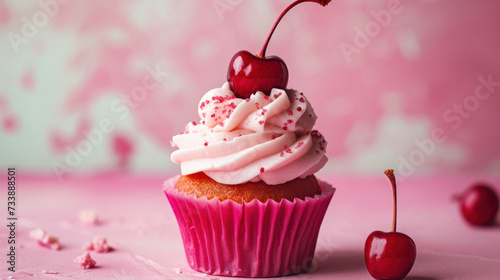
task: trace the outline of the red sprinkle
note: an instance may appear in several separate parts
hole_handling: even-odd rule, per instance
[[[304,143],[305,142],[301,141],[297,144],[296,149],[297,149],[303,146]]]
[[[205,141],[204,146],[208,146],[208,141]]]
[[[260,169],[260,173],[263,173],[265,171],[264,167],[261,167]]]
[[[302,112],[302,108],[301,107],[297,107],[297,109],[296,110],[300,112],[301,110]]]

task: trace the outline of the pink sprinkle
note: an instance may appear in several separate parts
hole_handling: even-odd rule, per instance
[[[271,135],[271,139],[275,139],[277,137],[275,135]]]
[[[280,97],[282,93],[281,91],[280,93],[276,94],[275,94],[272,96],[276,99]]]
[[[95,267],[96,263],[96,261],[92,259],[88,251],[82,255],[77,257],[73,260],[73,262],[78,264],[81,269],[89,269]]]
[[[306,102],[305,101],[304,97],[300,97],[299,101],[302,103]]]
[[[213,114],[212,113],[211,118],[215,118],[215,116],[217,115]]]
[[[36,240],[39,244],[45,247],[49,248],[53,250],[59,250],[61,247],[58,238],[47,234],[43,229],[39,228],[36,229],[31,231],[29,235],[32,239]]]
[[[267,95],[263,97],[265,98],[264,99],[268,100],[269,98],[269,96]]]
[[[107,240],[105,237],[97,236],[99,237],[95,237],[93,241],[88,243],[84,247],[85,250],[93,250],[97,252],[98,253],[103,253],[111,251],[113,249],[107,244]]]
[[[288,130],[288,127],[287,126],[283,126],[283,130]]]
[[[250,102],[250,99],[248,98],[245,99],[246,102]]]
[[[89,250],[87,251],[94,250],[94,247],[93,242],[88,242],[90,243],[85,244],[83,248],[85,250]]]
[[[293,123],[293,120],[292,119],[288,119],[287,121],[289,124]]]
[[[264,167],[261,167],[260,169],[260,173],[263,173],[265,171]]]
[[[194,121],[192,121],[192,125],[196,126],[196,122]]]
[[[225,139],[224,137],[223,141],[227,141],[226,137]]]
[[[79,218],[80,222],[84,225],[97,225],[98,223],[98,219],[96,211],[92,210],[81,210],[79,213]]]
[[[266,121],[259,121],[259,125],[263,125],[265,122]]]

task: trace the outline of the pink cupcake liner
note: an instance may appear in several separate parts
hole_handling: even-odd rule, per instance
[[[174,186],[180,176],[176,176],[167,180],[164,184],[164,191],[176,216],[181,233],[188,263],[194,270],[213,275],[247,277],[271,277],[302,273],[308,270],[312,262],[320,227],[327,208],[335,191],[329,184],[321,181],[322,194],[308,197],[303,200],[295,198],[293,202],[283,199],[280,203],[270,199],[265,203],[255,200],[249,203],[240,204],[230,200],[220,201],[215,198],[207,200],[206,196],[198,198],[177,190]]]

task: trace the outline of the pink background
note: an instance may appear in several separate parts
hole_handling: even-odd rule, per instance
[[[181,131],[186,123],[197,119],[196,106],[202,95],[225,81],[227,66],[233,54],[242,49],[257,53],[276,17],[289,1],[59,1],[0,1],[0,166],[15,165],[23,172],[57,176],[56,165],[61,178],[71,175],[123,171],[145,174],[175,173],[180,169],[169,161],[171,136]],[[288,14],[278,28],[268,49],[268,55],[278,55],[286,61],[290,72],[289,87],[303,91],[312,103],[318,116],[317,127],[327,138],[329,162],[322,172],[330,174],[378,174],[392,166],[402,178],[414,174],[447,173],[500,174],[500,131],[498,127],[500,96],[500,86],[480,87],[481,101],[474,95],[482,77],[500,82],[500,1],[402,1],[390,11],[387,7],[388,1],[352,1],[334,1],[325,8],[309,3],[301,5]],[[150,75],[147,69],[160,69],[160,83],[132,107],[125,107],[122,97],[131,95]],[[90,142],[86,135],[100,128],[102,122],[112,127]],[[447,137],[440,144],[430,140],[436,130]],[[346,56],[340,46],[356,47],[356,53]],[[461,115],[453,107],[464,103],[465,112]],[[361,40],[359,30],[371,36]],[[423,152],[417,143],[424,143]]]

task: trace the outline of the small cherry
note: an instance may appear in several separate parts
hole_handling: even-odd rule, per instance
[[[462,214],[466,221],[473,225],[480,226],[489,226],[494,224],[496,220],[496,216],[499,208],[499,199],[494,189],[488,185],[483,183],[479,183],[473,185],[460,196],[460,206]]]
[[[414,241],[407,235],[396,231],[397,206],[396,187],[396,181],[392,169],[389,169],[384,172],[391,182],[393,193],[393,217],[392,232],[373,231],[368,237],[366,241],[364,250],[366,266],[371,276],[376,279],[402,279],[409,273],[416,259],[416,247]]]
[[[295,6],[304,2],[314,2],[325,6],[332,0],[297,0],[285,9],[278,18],[271,30],[259,54],[255,56],[249,52],[244,50],[239,52],[234,55],[230,62],[227,75],[227,80],[231,89],[237,98],[246,98],[258,91],[262,91],[268,96],[273,88],[286,89],[288,81],[288,70],[284,61],[280,58],[276,56],[265,57],[267,47],[271,37],[278,24],[286,13]]]

